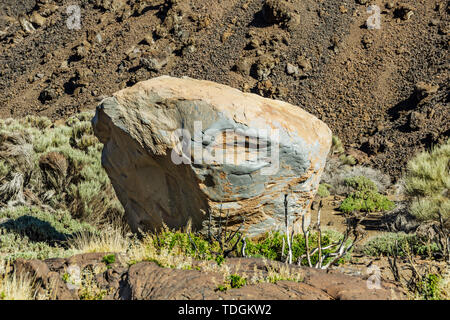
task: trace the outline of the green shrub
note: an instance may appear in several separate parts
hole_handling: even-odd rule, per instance
[[[43,259],[57,257],[63,257],[74,254],[75,250],[68,250],[65,246],[65,241],[76,233],[85,232],[98,232],[95,228],[85,223],[80,222],[72,218],[71,214],[67,211],[62,210],[53,212],[47,212],[35,207],[17,207],[13,209],[5,209],[0,211],[0,230],[0,256],[9,259],[23,258],[30,259]]]
[[[318,189],[317,193],[321,198],[325,198],[329,196],[330,196],[330,191],[327,189],[332,186],[326,184],[320,184]]]
[[[391,210],[395,207],[394,203],[385,196],[378,193],[370,190],[360,191],[352,192],[341,204],[339,208],[342,212],[348,213],[357,211],[364,212],[372,212],[387,211]]]
[[[338,154],[343,153],[345,150],[341,141],[339,137],[335,136],[332,136],[332,152]]]
[[[236,274],[231,274],[229,278],[230,282],[230,287],[233,288],[240,288],[246,285],[247,283],[247,282],[246,278],[240,276]]]
[[[286,243],[284,253],[282,252],[284,235],[278,232],[268,233],[262,238],[257,241],[248,241],[247,243],[246,252],[247,256],[253,257],[266,258],[270,260],[283,261],[282,257],[287,255],[288,251],[287,245]],[[292,247],[293,261],[297,261],[299,257],[300,257],[306,253],[305,240],[304,235],[298,234],[293,237]],[[329,232],[327,231],[322,234],[321,244],[324,247],[340,239],[342,235],[336,232]],[[309,238],[309,246],[310,248],[318,246],[318,233],[313,233]],[[311,261],[314,265],[318,260],[318,252],[311,257]],[[241,243],[238,246],[238,251],[240,252],[242,248]],[[323,250],[324,255],[330,252],[330,250]],[[302,262],[303,266],[307,264],[306,258]],[[326,264],[329,260],[328,258],[325,262]],[[337,263],[340,263],[344,260],[341,260]]]
[[[357,191],[364,191],[368,190],[377,192],[378,190],[377,186],[376,185],[373,181],[368,178],[364,176],[356,176],[354,177],[347,178],[344,180],[344,184],[352,188]]]
[[[347,165],[352,165],[352,166],[356,164],[356,160],[353,156],[349,155],[344,155],[344,154],[340,156],[339,159],[340,160],[342,164]]]
[[[347,178],[344,182],[346,186],[350,187],[355,191],[350,193],[340,206],[339,209],[346,213],[357,211],[369,212],[386,211],[393,209],[395,205],[385,196],[378,193],[378,189],[375,183],[366,177],[364,176],[357,176],[355,177]]]
[[[422,299],[427,300],[441,300],[441,296],[440,283],[442,281],[442,277],[440,275],[436,274],[427,274],[417,285],[417,293]]]
[[[111,255],[107,255],[103,257],[102,262],[103,262],[108,265],[115,263],[116,259],[116,258],[115,254],[109,254]]]
[[[48,204],[56,210],[64,209],[71,212],[73,217],[93,224],[114,223],[121,223],[123,219],[123,209],[115,194],[109,179],[101,164],[101,155],[102,145],[93,134],[93,130],[90,121],[92,113],[83,113],[70,118],[66,121],[66,125],[49,125],[49,119],[40,117],[27,117],[23,119],[4,121],[0,122],[0,130],[8,141],[0,142],[8,146],[8,150],[18,150],[21,146],[24,159],[31,159],[27,165],[20,164],[16,161],[12,162],[9,152],[3,155],[7,159],[0,163],[0,173],[10,171],[23,172],[25,167],[30,171],[29,188],[40,201]],[[31,147],[32,152],[27,151],[28,143]],[[14,138],[9,132],[14,132]],[[12,143],[14,148],[9,147]],[[61,158],[60,161],[53,161]]]
[[[413,234],[397,233],[386,233],[370,239],[365,243],[362,250],[365,255],[372,256],[392,256],[397,255],[404,258],[407,254],[407,248],[409,248],[413,254],[424,256],[427,256],[431,253],[439,252],[439,247],[434,243],[428,244],[420,239],[417,235]]]
[[[169,252],[180,251],[185,255],[196,259],[209,260],[218,259],[215,261],[219,264],[222,262],[220,257],[224,257],[220,255],[216,256],[215,252],[219,252],[219,245],[216,243],[210,243],[199,235],[191,234],[184,232],[165,229],[161,231],[158,235],[152,238],[152,241],[155,248],[160,251],[166,250]]]
[[[225,283],[218,286],[216,290],[224,292],[230,289],[237,289],[242,287],[246,285],[247,283],[247,279],[237,274],[232,274],[227,277],[227,278]]]

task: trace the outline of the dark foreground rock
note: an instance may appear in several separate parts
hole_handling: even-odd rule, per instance
[[[104,261],[105,253],[89,253],[75,256],[67,259],[29,260],[18,259],[14,265],[17,273],[24,273],[34,276],[40,288],[40,294],[48,293],[51,299],[68,300],[83,298],[93,298],[109,300],[192,300],[229,299],[314,300],[388,300],[405,298],[404,292],[392,283],[381,281],[381,289],[368,289],[367,279],[345,275],[334,270],[327,272],[322,270],[293,266],[287,268],[285,264],[278,262],[268,262],[261,259],[248,259],[238,258],[228,259],[225,264],[231,274],[238,274],[249,279],[256,277],[268,277],[270,270],[290,270],[291,274],[301,274],[300,282],[281,280],[274,283],[264,282],[246,285],[238,289],[218,290],[219,286],[224,284],[224,274],[211,271],[216,263],[211,261],[208,268],[208,263],[195,261],[193,270],[182,270],[159,267],[155,262],[142,262],[129,266],[123,263],[120,255],[115,255],[115,262],[108,265]],[[89,286],[77,284],[76,279],[72,279],[67,275],[74,269],[80,270],[81,275],[90,275]]]

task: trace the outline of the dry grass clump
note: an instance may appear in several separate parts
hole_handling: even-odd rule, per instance
[[[72,238],[68,240],[68,247],[75,251],[84,253],[103,252],[128,252],[131,246],[131,240],[125,235],[123,230],[119,228],[108,227],[97,233],[87,232],[82,232],[78,233]]]
[[[274,266],[273,264],[269,264],[267,267],[268,273],[267,277],[265,278],[265,282],[275,283],[278,281],[286,280],[291,281],[299,282],[303,281],[304,277],[304,276],[300,269],[295,269],[285,264],[281,266]]]
[[[439,287],[441,294],[442,299],[446,300],[450,300],[450,267],[447,267],[446,271],[444,272],[441,280],[439,284]]]
[[[422,152],[408,162],[405,183],[405,188],[407,193],[412,199],[410,208],[412,214],[422,221],[432,220],[436,221],[440,220],[440,215],[447,223],[450,218],[450,196],[449,192],[450,188],[450,138],[445,144],[435,147],[429,152]]]
[[[30,277],[26,275],[19,275],[14,272],[11,272],[11,268],[8,262],[0,261],[0,300],[31,300],[36,298],[37,291],[34,287],[34,280]]]

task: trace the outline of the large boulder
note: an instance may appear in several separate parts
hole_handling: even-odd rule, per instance
[[[288,202],[288,220],[298,228],[302,215],[307,213],[316,192],[331,144],[331,132],[325,123],[300,108],[284,102],[264,98],[254,94],[245,93],[227,86],[207,81],[163,76],[139,83],[120,91],[99,103],[93,122],[94,132],[104,145],[102,162],[123,205],[132,230],[154,230],[166,225],[172,228],[184,227],[190,222],[194,229],[205,231],[215,227],[220,220],[232,229],[242,225],[248,236],[258,236],[268,231],[283,228],[285,221],[285,194]]]

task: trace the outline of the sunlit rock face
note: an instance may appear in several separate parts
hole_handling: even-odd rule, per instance
[[[249,237],[260,236],[268,231],[283,228],[285,221],[284,199],[287,194],[289,223],[298,228],[302,215],[308,214],[310,205],[315,195],[331,144],[331,132],[325,123],[298,107],[281,101],[268,99],[223,85],[207,81],[164,76],[145,81],[120,91],[101,102],[92,121],[95,133],[104,145],[102,162],[125,209],[132,230],[154,230],[166,225],[171,228],[185,227],[189,221],[194,229],[206,232],[210,228],[217,227],[218,221],[226,222],[231,230],[241,225]]]

